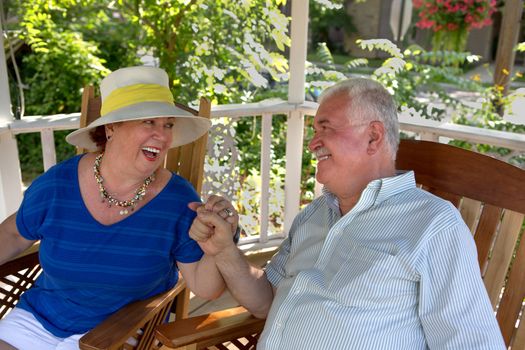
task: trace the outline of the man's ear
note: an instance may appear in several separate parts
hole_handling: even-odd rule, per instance
[[[373,155],[377,153],[381,148],[384,142],[385,136],[385,128],[382,122],[378,121],[372,121],[368,128],[368,143],[367,152],[369,155]]]

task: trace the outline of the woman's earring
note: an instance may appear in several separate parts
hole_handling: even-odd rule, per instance
[[[111,135],[107,135],[106,137],[108,141],[111,139]]]

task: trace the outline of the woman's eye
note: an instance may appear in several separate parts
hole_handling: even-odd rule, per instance
[[[170,129],[171,129],[175,126],[174,125],[173,123],[167,123],[166,125],[165,123],[165,128]]]
[[[153,120],[144,120],[143,122],[146,124],[153,124]]]

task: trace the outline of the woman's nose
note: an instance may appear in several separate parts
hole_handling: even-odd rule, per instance
[[[172,134],[172,133],[171,129],[168,129],[163,126],[163,125],[159,125],[154,127],[154,135],[152,135],[158,139],[163,140],[164,140],[168,139]]]

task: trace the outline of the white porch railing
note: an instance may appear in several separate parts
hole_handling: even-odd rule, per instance
[[[212,108],[212,118],[231,117],[245,117],[262,116],[262,127],[260,157],[261,190],[260,209],[260,221],[259,236],[245,238],[240,242],[246,244],[255,243],[259,246],[275,244],[274,238],[282,238],[288,230],[292,221],[299,209],[299,203],[290,208],[285,207],[284,216],[284,229],[282,233],[268,235],[269,205],[269,194],[272,133],[272,117],[276,115],[287,115],[289,124],[297,125],[297,121],[290,120],[299,116],[302,126],[302,121],[305,116],[314,116],[318,104],[311,102],[306,102],[299,104],[293,104],[279,99],[250,104],[240,104],[222,105]],[[401,129],[418,135],[423,139],[438,141],[445,141],[449,139],[456,139],[474,143],[482,143],[500,147],[504,147],[520,152],[525,152],[525,134],[517,134],[448,123],[417,119],[400,115]],[[76,129],[79,124],[79,112],[74,114],[33,117],[29,117],[0,125],[0,138],[9,135],[40,132],[42,142],[44,170],[56,163],[56,156],[54,144],[54,131],[61,130]],[[293,177],[287,176],[285,182],[285,198],[298,197],[296,191],[300,182],[300,169],[294,168],[300,166],[301,162],[287,162],[286,170],[287,174],[298,174]],[[302,159],[303,131],[291,126],[287,133],[287,142],[299,143],[302,147],[287,147],[286,159]],[[0,174],[5,173],[1,168],[11,166],[12,162],[4,162],[3,158],[0,163]],[[4,219],[9,213],[0,214],[0,220]],[[10,184],[15,187],[19,185],[19,191],[22,191],[21,184]],[[0,188],[0,195],[7,193],[4,189]],[[2,180],[0,186],[9,186]],[[289,202],[285,200],[285,205],[290,206]],[[20,204],[15,202],[15,208]]]

